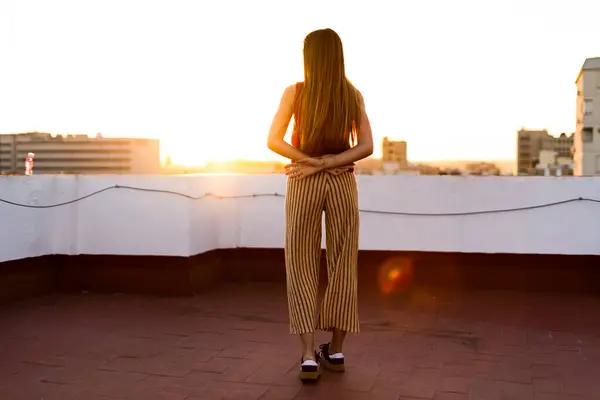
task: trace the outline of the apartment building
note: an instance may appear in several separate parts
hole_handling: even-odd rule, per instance
[[[35,153],[33,174],[155,174],[161,171],[159,147],[159,141],[152,139],[106,138],[100,136],[92,137],[85,135],[53,135],[35,132],[33,133],[0,135],[0,174],[23,174],[25,170],[25,160],[28,153]]]
[[[574,148],[574,175],[579,176],[600,175],[600,57],[586,59],[578,76],[576,82],[577,91],[576,106],[576,128]]]
[[[388,139],[388,137],[384,137],[382,141],[382,162],[385,164],[397,164],[400,169],[408,169],[407,150],[407,141],[393,141]]]
[[[563,133],[558,137],[550,135],[547,130],[530,130],[522,129],[517,132],[517,175],[533,175],[540,162],[542,153],[545,162],[551,154],[555,159],[560,160],[563,164],[565,158],[571,159],[572,155],[571,149],[574,143],[574,134],[568,135]]]

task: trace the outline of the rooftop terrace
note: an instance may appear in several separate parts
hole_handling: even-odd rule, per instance
[[[283,257],[283,200],[285,177],[275,176],[60,176],[0,177],[0,214],[0,348],[0,399],[299,399],[308,398],[436,400],[556,399],[581,400],[600,399],[600,384],[595,376],[600,363],[600,268],[600,203],[600,185],[596,178],[358,176],[362,214],[359,266],[362,334],[347,341],[348,371],[343,375],[325,375],[318,386],[301,386],[295,375],[299,357],[296,339],[287,334]]]
[[[358,337],[350,337],[345,350],[349,366],[345,375],[325,374],[318,386],[302,386],[297,377],[298,355],[296,338],[288,336],[284,286],[280,284],[228,284],[192,298],[168,298],[88,294],[45,296],[0,309],[0,344],[4,350],[0,370],[0,399],[140,399],[201,400],[224,399],[374,399],[498,400],[502,399],[585,400],[599,399],[600,393],[597,372],[600,367],[600,301],[592,296],[527,294],[496,292],[458,293],[419,289],[400,301],[363,290],[361,296],[362,332]]]

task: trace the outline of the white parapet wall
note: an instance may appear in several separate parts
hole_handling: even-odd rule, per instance
[[[281,175],[95,176],[34,176],[0,176],[0,199],[21,205],[0,202],[0,262],[51,254],[89,254],[189,256],[220,248],[282,248],[284,244],[284,200],[286,177]],[[365,250],[400,250],[441,252],[600,255],[600,202],[579,201],[512,212],[468,214],[474,212],[537,206],[579,198],[600,200],[600,178],[491,177],[413,176],[395,175],[391,176],[358,176],[361,213],[360,249]],[[102,192],[73,203],[49,208],[37,208],[71,201],[98,191]],[[197,197],[210,193],[226,198],[207,197],[197,200],[176,194]],[[468,215],[430,215],[430,214],[466,213]],[[395,215],[394,212],[426,215]],[[144,190],[126,189],[124,185]]]

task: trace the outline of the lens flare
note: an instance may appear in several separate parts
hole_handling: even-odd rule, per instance
[[[388,280],[391,281],[395,281],[401,278],[401,271],[397,269],[392,269],[394,270],[389,271],[388,276]]]
[[[394,292],[402,292],[407,290],[411,287],[413,278],[413,263],[412,259],[405,257],[394,257],[387,260],[379,267],[378,282],[380,291],[385,294],[390,294]]]

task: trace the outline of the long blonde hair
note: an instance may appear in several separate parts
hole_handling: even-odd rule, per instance
[[[349,81],[346,77],[342,42],[337,33],[330,29],[323,29],[312,32],[305,37],[303,50],[304,60],[304,84],[298,98],[296,122],[300,137],[300,148],[309,155],[322,155],[322,153],[342,152],[354,144],[356,140],[357,130],[360,125],[361,107],[360,93]]]

